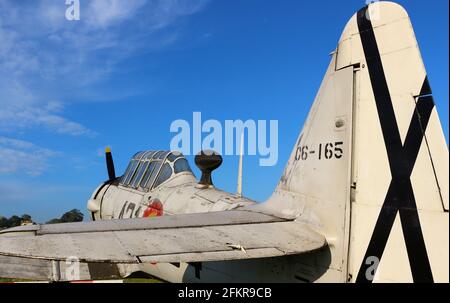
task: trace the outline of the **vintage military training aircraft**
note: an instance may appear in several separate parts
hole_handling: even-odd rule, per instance
[[[375,2],[358,11],[346,25],[309,115],[276,189],[267,201],[260,204],[241,196],[224,192],[212,186],[211,172],[222,162],[220,155],[204,153],[196,157],[196,163],[202,171],[202,179],[197,182],[184,155],[169,151],[149,151],[136,153],[122,177],[116,178],[110,150],[106,154],[110,179],[96,189],[88,203],[93,222],[52,225],[33,225],[2,231],[0,235],[0,276],[61,281],[69,280],[67,259],[75,258],[80,262],[79,279],[92,279],[123,276],[140,271],[170,282],[449,282],[449,191],[448,150],[422,59],[409,17],[401,6],[390,2]]]

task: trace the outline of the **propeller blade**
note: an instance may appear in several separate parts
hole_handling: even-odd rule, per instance
[[[105,153],[107,169],[108,173],[109,181],[116,179],[116,177],[114,163],[112,156],[111,149],[112,148],[108,147],[105,149]]]

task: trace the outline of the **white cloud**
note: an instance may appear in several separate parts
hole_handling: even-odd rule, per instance
[[[136,14],[136,12],[146,4],[146,0],[130,0],[126,1],[120,0],[105,0],[101,1],[93,1],[89,2],[86,15],[87,21],[89,25],[95,28],[105,28],[115,23],[119,23],[131,17]]]
[[[47,149],[39,147],[30,142],[6,137],[0,137],[0,174],[25,174],[31,176],[36,176],[40,175],[49,167],[48,160],[51,158],[59,156],[60,153]]]
[[[81,21],[66,21],[65,16],[66,6],[64,0],[17,1],[13,0],[0,0],[0,131],[5,130],[9,132],[16,130],[22,131],[39,127],[61,134],[76,135],[92,135],[93,131],[77,122],[69,120],[63,116],[64,104],[75,99],[88,90],[95,91],[95,85],[108,79],[116,70],[117,64],[130,57],[145,52],[161,48],[176,41],[178,34],[176,29],[170,30],[182,17],[191,15],[201,10],[209,0],[107,0],[81,1]],[[50,100],[60,100],[58,109],[52,108]],[[109,96],[101,95],[102,100],[114,99],[114,92]],[[129,91],[124,91],[123,95],[130,95]]]
[[[6,105],[0,109],[0,130],[4,132],[13,132],[19,130],[24,130],[36,128],[47,129],[59,134],[63,134],[75,136],[85,135],[93,137],[96,133],[79,123],[71,121],[58,114],[62,110],[63,106],[61,103],[49,102],[45,104],[28,104]]]

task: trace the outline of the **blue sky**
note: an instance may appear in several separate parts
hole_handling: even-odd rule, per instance
[[[261,202],[270,195],[277,183],[329,63],[329,53],[333,51],[347,21],[355,11],[364,5],[364,1],[290,1],[166,0],[81,0],[81,21],[70,22],[65,19],[65,0],[20,1],[0,0],[0,216],[28,213],[41,222],[60,215],[73,207],[85,211],[87,199],[98,184],[107,177],[103,155],[104,146],[112,146],[117,172],[123,172],[130,158],[136,151],[150,149],[168,149],[173,135],[169,130],[171,122],[178,119],[191,120],[193,111],[201,111],[204,119],[279,120],[279,162],[275,167],[259,167],[257,157],[244,157],[244,194]],[[421,1],[405,0],[400,2],[410,14],[421,49],[448,143],[448,53],[448,0]],[[224,165],[213,175],[217,187],[235,192],[238,158],[225,157]]]

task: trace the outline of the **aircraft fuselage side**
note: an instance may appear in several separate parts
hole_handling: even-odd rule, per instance
[[[146,193],[124,187],[118,184],[112,184],[104,186],[95,194],[88,204],[96,204],[98,211],[92,213],[95,220],[122,219],[159,216],[192,213],[198,213],[229,210],[254,204],[254,201],[228,193],[212,187],[199,186],[193,176],[187,173],[178,176],[152,191]],[[92,205],[89,209],[92,211]]]

